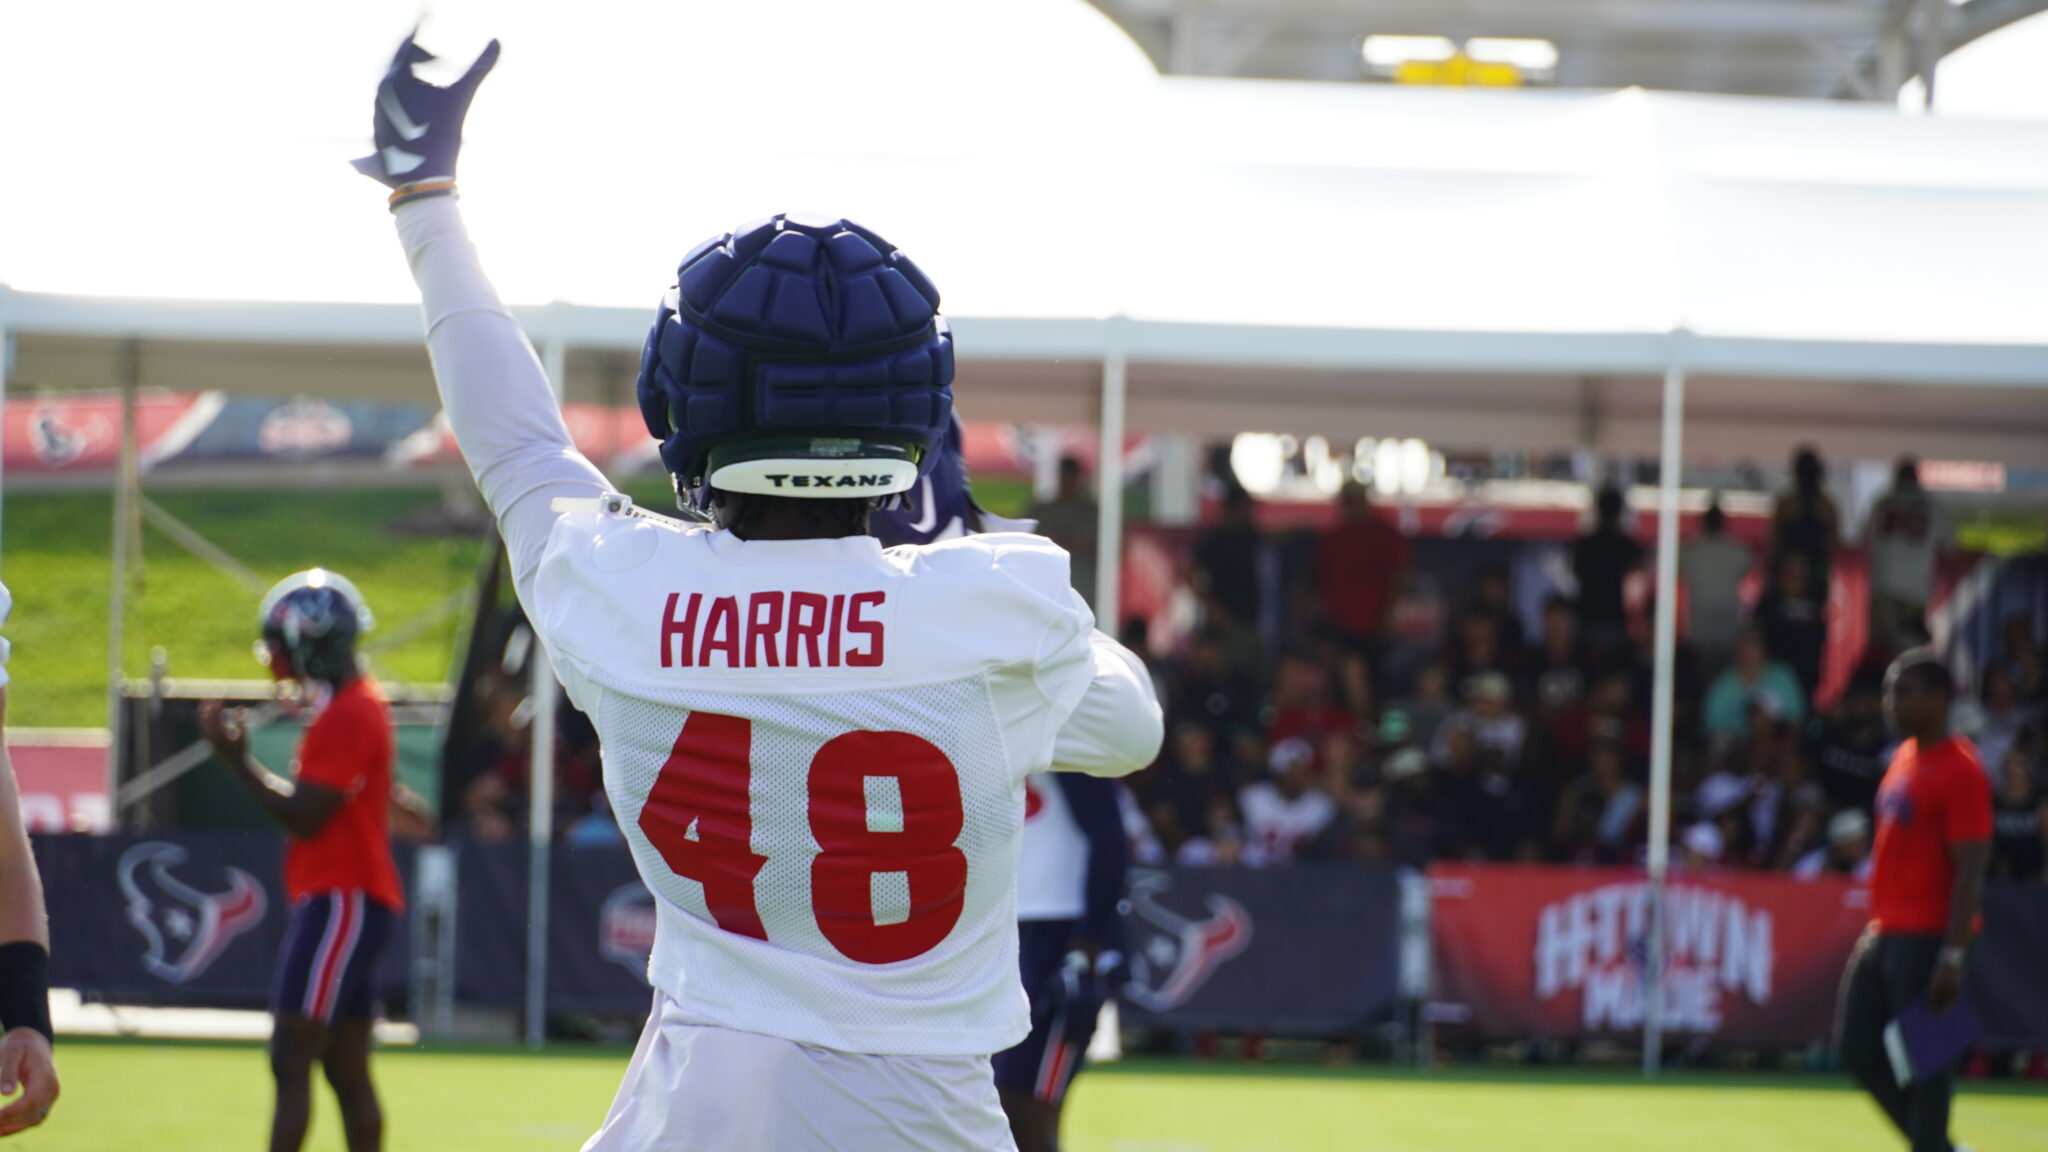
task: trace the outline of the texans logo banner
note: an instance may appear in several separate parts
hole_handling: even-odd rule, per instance
[[[1439,864],[1428,871],[1435,964],[1431,1019],[1498,1037],[1584,1037],[1636,1033],[1643,1024],[1650,920],[1649,888],[1642,873],[1633,870]],[[1799,1044],[1826,1040],[1831,1035],[1835,994],[1848,954],[1867,923],[1867,890],[1840,880],[1799,881],[1772,874],[1708,872],[1673,875],[1667,887],[1664,923],[1666,966],[1664,1017],[1667,1033],[1744,1043]]]

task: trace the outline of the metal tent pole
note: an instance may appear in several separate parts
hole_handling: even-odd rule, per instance
[[[1097,467],[1099,500],[1095,610],[1098,626],[1113,636],[1120,631],[1119,603],[1122,550],[1122,520],[1124,481],[1123,452],[1127,375],[1126,356],[1120,350],[1110,352],[1104,361],[1100,418],[1100,444]]]
[[[133,533],[130,522],[134,515],[133,487],[137,464],[136,402],[139,379],[139,342],[130,339],[122,347],[121,386],[122,412],[118,461],[113,483],[112,548],[108,618],[107,709],[109,734],[107,776],[109,797],[119,794],[119,761],[123,743],[122,688],[124,657],[126,595],[130,563],[129,548]],[[114,815],[117,826],[123,815],[117,811]]]
[[[537,626],[528,618],[535,637],[530,660],[529,857],[528,924],[526,948],[525,1041],[530,1048],[540,1048],[545,1042],[547,967],[555,781],[556,712],[559,692],[549,655]],[[549,337],[542,350],[543,366],[559,404],[566,391],[566,348],[560,336]]]
[[[547,961],[554,797],[555,745],[557,688],[548,652],[536,633],[530,660],[531,721],[527,973],[525,1004],[525,1041],[529,1047],[540,1048],[545,1040]]]
[[[1654,669],[1648,867],[1648,935],[1644,993],[1643,1066],[1646,1077],[1657,1075],[1661,1062],[1666,948],[1665,897],[1669,858],[1678,540],[1678,498],[1682,469],[1682,443],[1685,377],[1683,369],[1673,362],[1665,372],[1662,402],[1654,635]]]

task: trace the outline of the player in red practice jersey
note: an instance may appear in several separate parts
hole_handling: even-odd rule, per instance
[[[1917,1152],[1951,1152],[1948,1125],[1953,1085],[1952,1068],[1920,1070],[1903,1086],[1886,1052],[1885,1027],[1918,1000],[1934,1013],[1948,1012],[1961,992],[1968,945],[1976,931],[1992,830],[1992,789],[1972,743],[1947,731],[1954,684],[1947,668],[1924,648],[1901,655],[1886,674],[1886,705],[1903,739],[1880,786],[1870,897],[1873,924],[1851,958],[1841,996],[1840,1046],[1843,1062]]]
[[[277,1092],[269,1146],[271,1152],[298,1152],[310,1119],[310,1071],[317,1060],[337,1096],[349,1152],[372,1152],[382,1146],[382,1114],[368,1070],[374,1006],[373,972],[404,899],[390,849],[390,808],[404,795],[393,782],[394,736],[387,705],[377,682],[359,668],[354,638],[371,624],[369,612],[351,583],[332,573],[316,569],[289,578],[271,591],[261,609],[265,656],[275,677],[298,682],[315,713],[302,738],[291,781],[272,774],[247,751],[246,717],[211,701],[201,710],[202,727],[216,754],[261,806],[291,837],[285,861],[285,887],[292,908],[273,988],[274,1029],[270,1055]]]

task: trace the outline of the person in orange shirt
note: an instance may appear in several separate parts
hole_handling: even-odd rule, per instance
[[[1902,654],[1886,673],[1885,705],[1902,740],[1880,785],[1870,890],[1872,924],[1850,959],[1842,988],[1839,1044],[1843,1063],[1907,1139],[1913,1152],[1952,1152],[1948,1131],[1953,1085],[1953,1069],[1921,1074],[1902,1087],[1888,1058],[1882,1036],[1887,1025],[1917,999],[1937,1014],[1951,1008],[1961,992],[1968,945],[1976,931],[1992,832],[1992,786],[1969,739],[1947,732],[1954,685],[1949,670],[1926,648]]]
[[[360,668],[355,638],[371,626],[371,615],[353,584],[333,573],[315,568],[282,581],[265,597],[260,614],[264,657],[279,681],[296,681],[314,715],[304,733],[290,781],[270,772],[247,751],[247,715],[212,700],[201,709],[202,728],[218,757],[290,837],[285,863],[285,887],[292,911],[273,986],[274,1028],[270,1052],[276,1095],[269,1146],[271,1152],[299,1152],[310,1121],[310,1068],[320,1062],[340,1104],[348,1152],[373,1152],[382,1146],[382,1113],[368,1069],[374,1007],[373,973],[404,899],[390,847],[390,808],[405,795],[393,786],[394,734],[387,704],[377,682]]]

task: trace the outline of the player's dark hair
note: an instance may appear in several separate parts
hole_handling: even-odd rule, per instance
[[[874,498],[864,497],[821,499],[739,493],[713,489],[710,495],[710,508],[719,525],[741,539],[748,539],[764,520],[775,519],[800,523],[806,527],[808,535],[818,538],[835,538],[869,535],[869,517],[876,505]]]
[[[1624,505],[1624,497],[1620,489],[1611,484],[1602,487],[1597,494],[1595,503],[1597,519],[1600,526],[1609,527],[1618,524]]]
[[[1900,457],[1895,466],[1894,477],[1895,484],[1901,487],[1919,487],[1918,461],[1910,455]]]
[[[1924,689],[1934,692],[1945,699],[1953,699],[1955,686],[1951,671],[1931,648],[1912,648],[1894,660],[1891,674],[1897,682],[1911,681]]]
[[[1718,534],[1724,531],[1726,523],[1726,515],[1716,499],[1705,511],[1702,517],[1702,527],[1707,533]]]
[[[1796,488],[1803,493],[1814,493],[1820,489],[1823,473],[1823,466],[1817,451],[1811,445],[1802,446],[1796,451],[1792,463],[1792,472]]]

